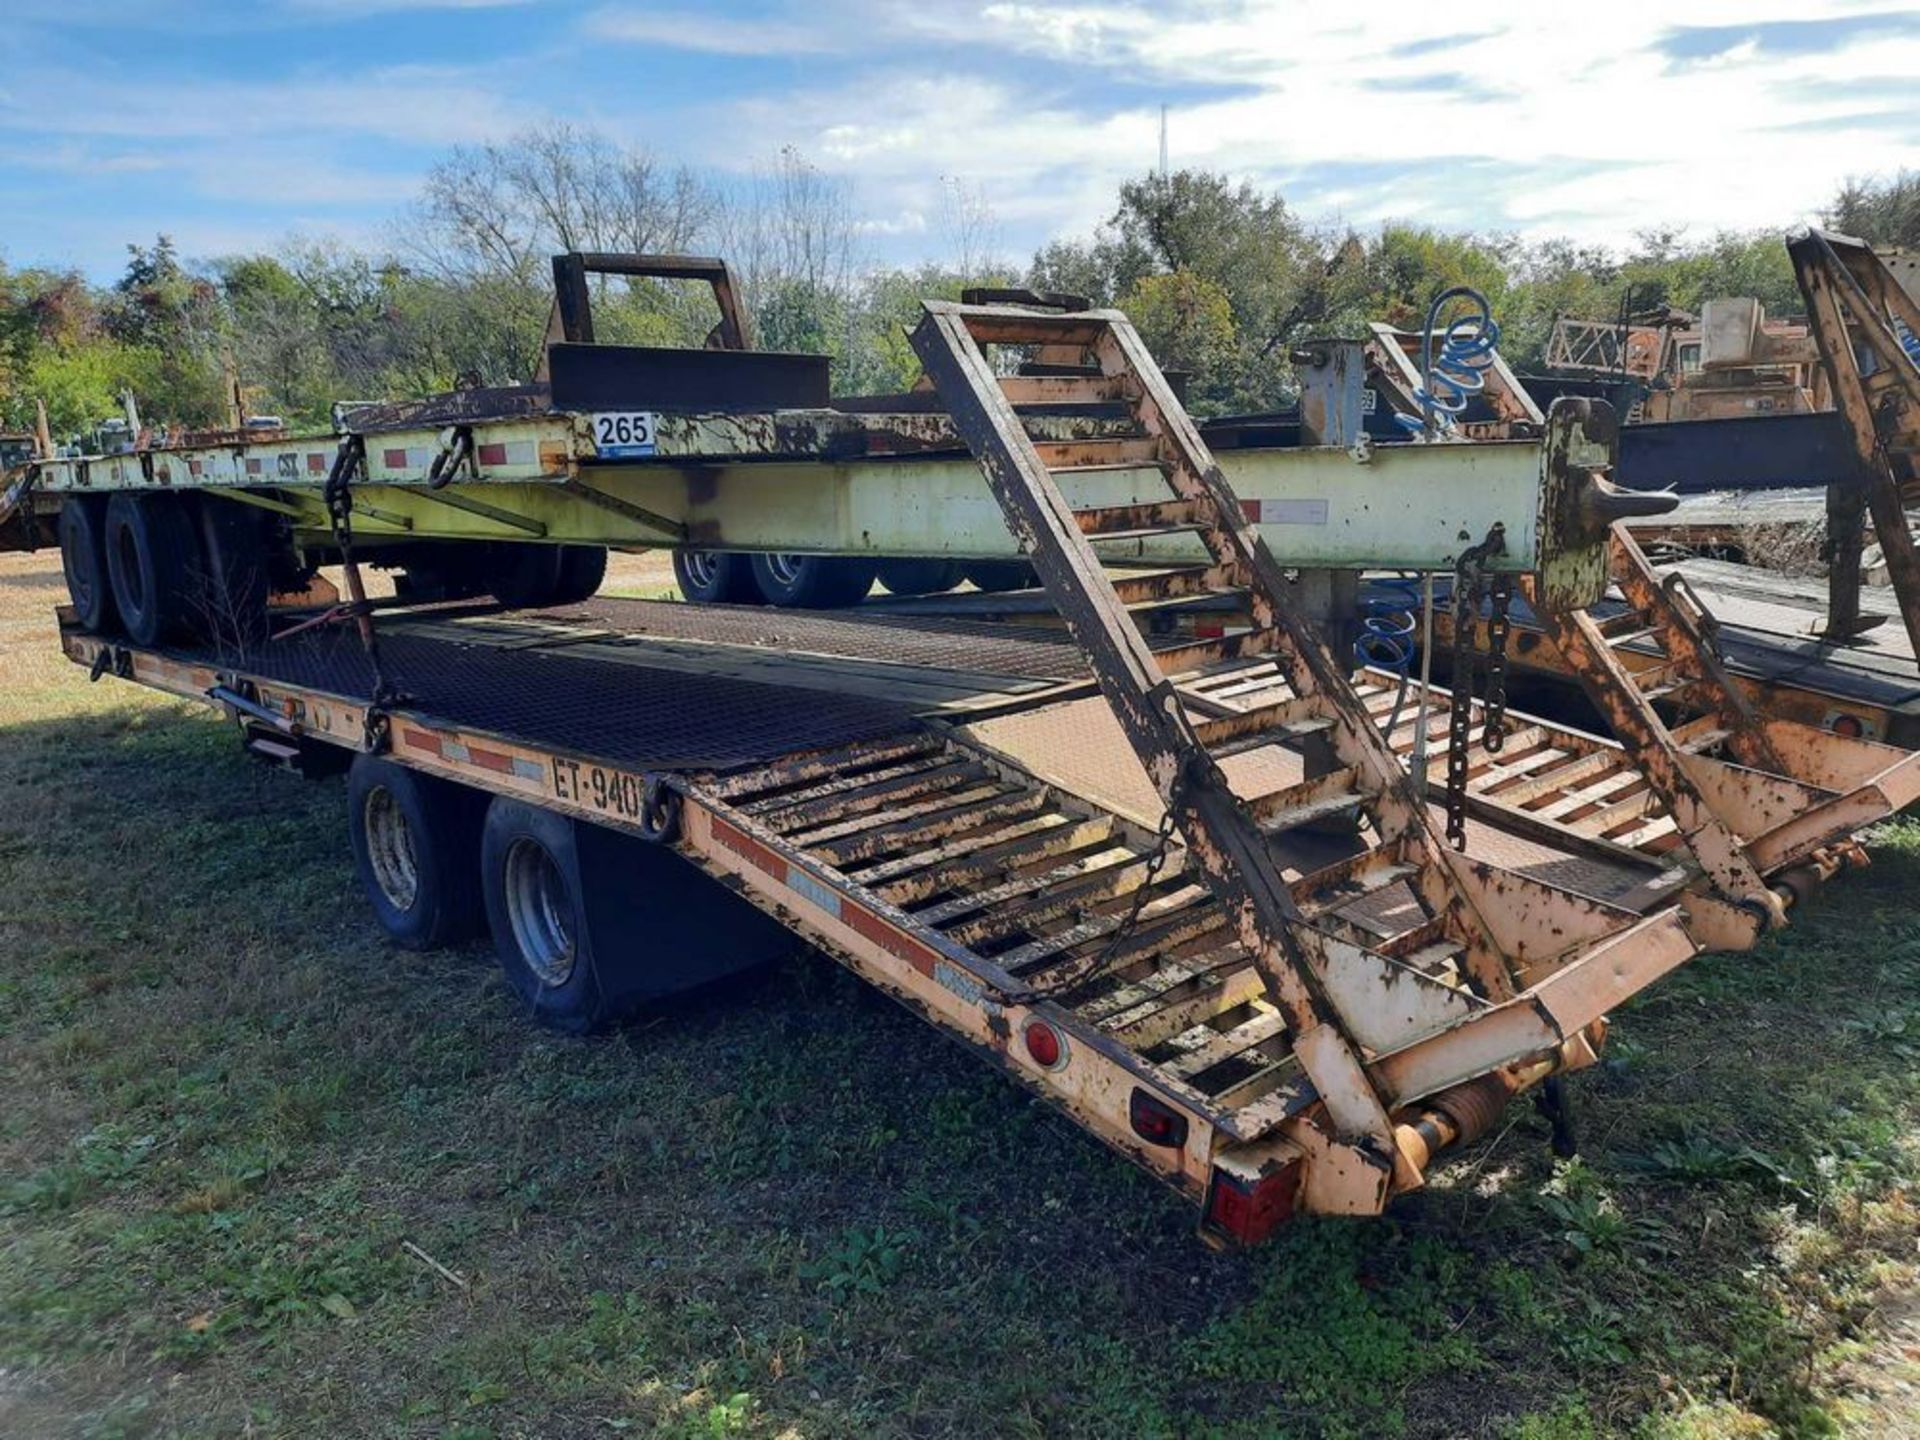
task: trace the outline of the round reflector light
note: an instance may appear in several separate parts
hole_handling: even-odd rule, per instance
[[[1045,1021],[1034,1020],[1027,1023],[1023,1033],[1024,1043],[1031,1058],[1042,1067],[1051,1069],[1059,1065],[1064,1058],[1065,1046],[1062,1038],[1056,1029]]]

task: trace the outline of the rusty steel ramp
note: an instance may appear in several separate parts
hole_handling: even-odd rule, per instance
[[[1040,963],[1053,986],[1103,982],[1113,971],[1106,935],[1126,936],[1149,919],[1184,946],[1215,912],[1242,956],[1234,1000],[1258,1013],[1226,1028],[1288,1057],[1315,1104],[1286,1115],[1284,1143],[1310,1160],[1301,1197],[1311,1209],[1370,1212],[1419,1178],[1436,1146],[1476,1130],[1513,1090],[1591,1056],[1606,1009],[1702,948],[1744,947],[1783,917],[1797,885],[1822,877],[1855,853],[1852,831],[1904,804],[1916,779],[1912,758],[1876,746],[1814,756],[1744,707],[1685,600],[1648,582],[1644,556],[1617,530],[1610,563],[1633,608],[1666,638],[1670,663],[1639,679],[1621,669],[1589,607],[1607,578],[1529,590],[1622,743],[1506,715],[1460,688],[1406,710],[1398,685],[1364,676],[1356,686],[1290,606],[1285,579],[1131,326],[1116,311],[1062,314],[929,303],[913,344],[1068,631],[1087,656],[1109,722],[1080,698],[1066,711],[1001,711],[963,729],[966,740],[1152,827],[1154,850],[1118,861],[1135,880],[1084,936],[1083,963],[1059,967],[1057,941],[1015,940],[1019,964]],[[1020,425],[993,346],[1081,352],[1087,393],[1127,404],[1138,433],[1069,445],[1034,443]],[[1115,578],[1087,540],[1117,532],[1195,532],[1210,564]],[[1056,478],[1108,466],[1157,466],[1169,496],[1114,512],[1072,509]],[[1225,602],[1245,617],[1216,638],[1155,652],[1136,624],[1146,607],[1193,600]],[[1405,764],[1424,725],[1444,739],[1446,806],[1438,818],[1410,785]],[[1698,701],[1698,718],[1675,733],[1653,706],[1680,693]],[[1494,858],[1493,835],[1536,850],[1518,868]],[[1188,1038],[1212,1057],[1222,1025],[1209,1015]],[[1490,622],[1504,634],[1506,582],[1495,576]],[[1477,613],[1481,585],[1456,591]]]

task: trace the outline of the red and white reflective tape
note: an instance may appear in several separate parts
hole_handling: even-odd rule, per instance
[[[407,748],[433,755],[449,763],[468,765],[517,778],[541,781],[547,777],[546,766],[505,752],[468,744],[428,731],[405,726],[401,731],[401,741]]]
[[[477,448],[477,462],[484,467],[530,467],[538,465],[538,447],[533,440],[482,443]]]
[[[742,857],[809,904],[930,978],[940,978],[936,971],[952,968],[936,952],[912,938],[884,919],[719,816],[713,816],[710,827],[716,843]]]

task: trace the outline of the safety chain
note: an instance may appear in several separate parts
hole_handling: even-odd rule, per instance
[[[1099,973],[1117,953],[1136,928],[1153,886],[1167,863],[1177,829],[1176,812],[1182,803],[1189,780],[1188,768],[1184,765],[1179,769],[1171,786],[1156,834],[1154,847],[1148,855],[1142,880],[1134,891],[1126,916],[1085,973]],[[1211,759],[1201,751],[1192,758],[1211,764]]]
[[[354,619],[373,674],[374,685],[363,723],[363,742],[368,753],[382,754],[391,742],[387,711],[404,698],[389,678],[383,666],[369,602],[353,551],[351,486],[356,473],[365,474],[365,443],[359,435],[349,435],[341,441],[322,493],[333,538],[340,551],[349,593],[349,604],[342,609]]]
[[[1448,716],[1449,728],[1446,770],[1445,833],[1448,843],[1458,851],[1466,848],[1466,797],[1471,739],[1474,658],[1473,639],[1485,583],[1485,574],[1476,551],[1467,551],[1456,565],[1450,609],[1453,627],[1452,686]]]
[[[1489,753],[1497,753],[1502,749],[1506,735],[1505,723],[1507,663],[1507,645],[1510,628],[1511,576],[1497,572],[1491,579],[1489,587],[1490,605],[1487,634],[1487,677],[1482,742]]]

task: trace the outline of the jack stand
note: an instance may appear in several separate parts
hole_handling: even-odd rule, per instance
[[[1578,1152],[1578,1139],[1571,1099],[1562,1076],[1557,1075],[1547,1078],[1535,1093],[1535,1105],[1540,1114],[1549,1121],[1552,1131],[1550,1144],[1554,1156],[1563,1159],[1572,1159]]]

